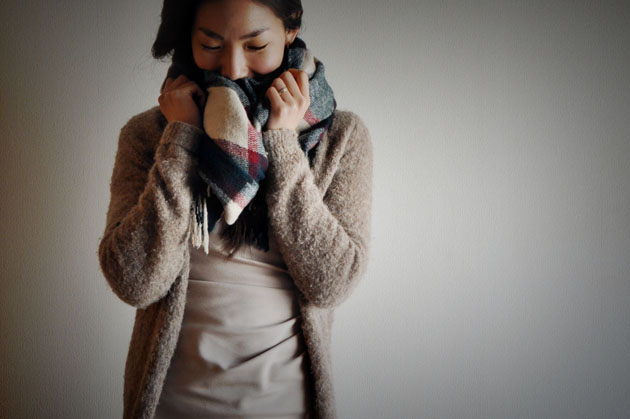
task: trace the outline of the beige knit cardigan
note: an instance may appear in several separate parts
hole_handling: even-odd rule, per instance
[[[153,418],[170,361],[175,349],[183,317],[189,271],[189,220],[194,182],[198,182],[196,151],[204,133],[199,128],[179,121],[168,123],[157,106],[131,118],[121,130],[110,187],[111,196],[104,233],[99,245],[99,262],[105,277],[115,294],[125,302],[137,308],[125,369],[124,386],[124,419]],[[317,418],[332,418],[336,417],[330,355],[330,341],[334,307],[346,299],[366,269],[370,236],[372,169],[372,145],[367,129],[355,114],[345,111],[335,111],[332,125],[317,147],[312,167],[298,144],[296,132],[291,130],[270,130],[263,133],[263,141],[269,158],[267,199],[270,229],[297,288],[302,330],[307,348],[315,411]]]

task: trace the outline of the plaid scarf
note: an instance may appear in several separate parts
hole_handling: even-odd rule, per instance
[[[209,140],[201,142],[199,153],[199,174],[205,184],[203,190],[196,191],[191,211],[190,229],[192,244],[198,249],[202,244],[207,255],[209,244],[209,233],[222,215],[228,226],[234,224],[241,214],[249,213],[250,204],[259,190],[268,166],[267,154],[262,141],[262,131],[268,120],[270,112],[270,104],[265,94],[272,81],[289,68],[295,68],[305,71],[309,78],[310,106],[296,129],[299,143],[306,156],[317,145],[332,122],[332,114],[336,106],[332,90],[325,79],[324,65],[311,54],[302,40],[298,38],[285,50],[283,64],[275,71],[258,79],[250,78],[233,81],[213,71],[203,71],[204,87],[208,93],[203,116],[203,126]],[[264,239],[260,240],[261,226],[250,226],[258,229],[256,245],[264,250],[269,250],[266,232],[266,206],[263,215],[245,217],[252,224],[265,222]]]

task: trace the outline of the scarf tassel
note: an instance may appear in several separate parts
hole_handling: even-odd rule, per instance
[[[190,224],[189,228],[193,246],[196,248],[203,246],[205,253],[209,254],[209,233],[215,225],[209,228],[208,217],[207,198],[210,197],[211,190],[209,185],[206,185],[206,189],[205,194],[198,194],[195,199],[191,208]]]

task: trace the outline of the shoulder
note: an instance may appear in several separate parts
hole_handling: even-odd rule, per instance
[[[345,132],[354,130],[359,129],[359,130],[367,132],[367,128],[365,124],[361,118],[355,113],[351,111],[347,110],[335,110],[333,114],[333,121],[331,127],[331,131],[334,132],[341,131]]]
[[[317,147],[317,151],[312,165],[316,180],[322,190],[327,190],[334,178],[341,179],[355,179],[360,176],[368,180],[371,176],[373,155],[371,138],[365,123],[357,114],[346,110],[336,110],[333,114],[332,123]]]
[[[340,147],[347,151],[354,150],[371,154],[372,148],[371,136],[367,127],[363,120],[354,112],[347,110],[334,110],[332,123],[329,129],[328,136],[332,146],[336,148]]]
[[[123,132],[149,135],[152,133],[163,131],[167,121],[157,105],[154,107],[133,116],[128,120],[121,130]]]
[[[157,146],[167,123],[166,119],[160,110],[158,105],[131,117],[120,130],[119,143],[119,148],[131,148],[139,151],[145,150],[150,154]]]

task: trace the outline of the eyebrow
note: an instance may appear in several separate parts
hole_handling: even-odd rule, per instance
[[[265,28],[261,28],[253,31],[240,37],[239,39],[241,40],[255,37],[268,30],[270,28],[266,27]],[[206,28],[202,27],[198,27],[197,29],[202,32],[206,35],[211,38],[214,38],[223,41],[224,39],[223,37],[216,33]]]

